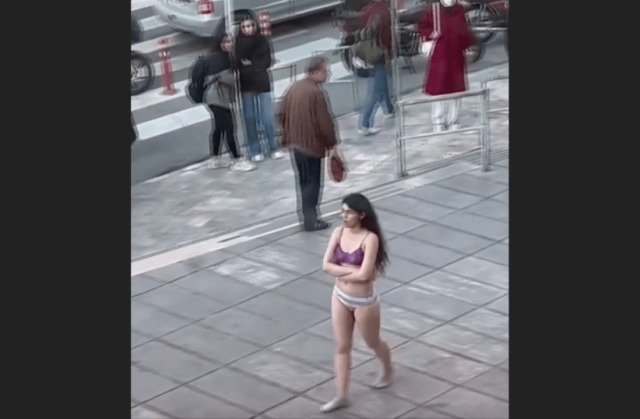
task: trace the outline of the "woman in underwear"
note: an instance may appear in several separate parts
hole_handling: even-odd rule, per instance
[[[335,230],[328,245],[322,269],[336,278],[332,299],[331,311],[334,337],[336,341],[335,368],[337,395],[320,409],[323,413],[330,412],[349,405],[349,379],[354,326],[357,326],[366,343],[373,351],[382,364],[382,372],[370,386],[376,389],[385,388],[392,383],[392,371],[389,346],[380,338],[380,308],[379,299],[373,283],[378,273],[384,273],[384,268],[388,261],[382,234],[375,211],[367,198],[360,194],[351,194],[343,199],[342,212],[343,225]]]

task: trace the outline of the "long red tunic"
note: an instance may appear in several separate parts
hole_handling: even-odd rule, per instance
[[[455,93],[467,90],[466,75],[466,66],[465,51],[475,43],[475,39],[467,23],[465,16],[465,7],[458,3],[448,8],[439,6],[441,35],[437,40],[429,63],[426,72],[423,87],[423,93],[430,95],[435,95]],[[434,29],[433,8],[429,5],[418,21],[418,30],[423,40],[428,40]]]

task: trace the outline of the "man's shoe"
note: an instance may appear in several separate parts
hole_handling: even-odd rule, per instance
[[[317,220],[314,226],[309,228],[310,227],[304,227],[305,231],[310,232],[322,230],[327,229],[331,227],[331,223],[320,220]]]

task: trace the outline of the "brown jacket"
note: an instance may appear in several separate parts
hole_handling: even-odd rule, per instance
[[[329,149],[333,147],[338,143],[334,121],[329,109],[324,93],[315,81],[307,77],[307,78],[294,82],[284,96],[278,110],[278,120],[283,130],[282,146],[299,149],[317,157],[324,157]]]

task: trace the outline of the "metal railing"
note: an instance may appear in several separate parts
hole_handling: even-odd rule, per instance
[[[276,65],[271,68],[270,69],[271,72],[276,71],[284,70],[285,69],[290,68],[290,73],[289,78],[291,83],[292,82],[296,80],[297,72],[297,64],[298,63],[294,62],[292,63],[280,65],[281,64],[276,63]]]
[[[478,132],[479,136],[479,143],[482,159],[482,165],[483,171],[491,171],[490,152],[489,121],[488,115],[489,103],[489,89],[483,89],[479,91],[465,92],[437,96],[421,99],[397,102],[399,122],[396,131],[397,163],[397,177],[407,177],[406,160],[405,141],[441,135],[446,135],[454,133],[471,132]],[[436,131],[409,136],[405,136],[405,107],[422,104],[459,99],[467,97],[475,97],[477,96],[481,97],[480,108],[480,119],[479,124],[470,127],[444,131],[434,132]]]
[[[351,84],[353,100],[355,110],[360,109],[360,101],[359,90],[356,76],[354,72],[352,72],[352,79],[348,80],[329,81],[327,84]],[[335,48],[324,50],[320,50],[312,52],[312,55],[318,55],[326,53],[333,52],[335,56],[339,51],[342,51],[353,48],[350,46],[340,46]]]
[[[509,76],[507,75],[496,75],[498,76],[494,76],[484,79],[481,84],[481,89],[486,89],[488,88],[488,84],[492,82],[505,80],[509,80]],[[509,111],[509,107],[493,109],[491,109],[489,105],[489,112],[500,112]]]

